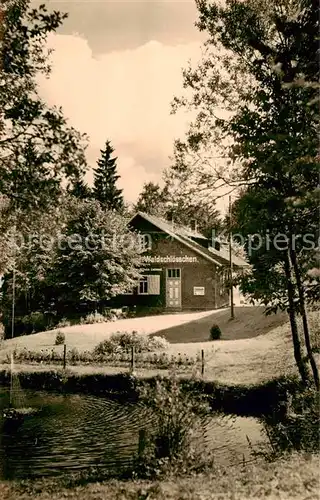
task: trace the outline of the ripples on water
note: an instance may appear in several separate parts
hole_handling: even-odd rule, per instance
[[[132,404],[99,397],[78,395],[56,395],[45,393],[38,393],[28,396],[28,405],[39,409],[38,413],[29,416],[18,429],[5,432],[1,421],[1,444],[0,448],[1,474],[3,478],[44,476],[86,470],[92,467],[101,467],[115,474],[121,469],[129,467],[138,448],[139,429],[152,427],[152,414],[148,409],[136,403]],[[249,452],[246,437],[246,433],[255,441],[260,434],[257,422],[253,419],[236,419],[234,423],[212,417],[205,425],[206,443],[216,451],[217,461],[227,463],[239,461],[243,455],[248,456]],[[0,400],[1,409],[5,406],[6,397],[2,392]]]

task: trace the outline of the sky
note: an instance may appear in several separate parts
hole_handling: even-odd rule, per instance
[[[107,139],[111,141],[118,159],[119,186],[123,189],[126,201],[134,203],[144,184],[149,181],[160,182],[163,170],[169,166],[175,138],[182,137],[189,118],[184,111],[175,116],[170,114],[170,104],[174,96],[182,94],[182,68],[187,66],[189,60],[195,63],[200,59],[200,48],[203,38],[195,26],[197,11],[193,0],[133,0],[119,1],[102,0],[68,1],[46,0],[50,9],[70,13],[68,18],[58,32],[49,38],[49,44],[55,50],[51,57],[52,72],[49,80],[40,77],[40,94],[51,105],[61,106],[71,125],[88,134],[90,139],[87,155],[89,165],[93,168]],[[88,183],[92,183],[92,171],[87,174]],[[32,1],[34,5],[41,2]]]

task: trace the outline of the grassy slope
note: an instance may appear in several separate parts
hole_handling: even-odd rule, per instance
[[[242,339],[234,341],[219,341],[199,343],[177,344],[172,344],[166,352],[176,355],[180,353],[194,358],[200,350],[204,348],[205,362],[205,379],[216,381],[227,384],[255,384],[287,374],[296,372],[294,361],[289,325],[287,324],[273,330],[265,335],[249,339]],[[111,374],[128,371],[131,367],[90,366],[68,366],[68,369],[79,374],[90,373],[100,373]],[[27,371],[57,369],[57,365],[41,365],[19,365],[19,370]],[[169,373],[165,370],[154,370],[136,369],[137,376],[145,377],[154,376],[160,373],[165,375]],[[0,365],[1,369],[8,369],[8,365]],[[192,372],[184,371],[185,374],[190,376]]]
[[[211,342],[175,343],[171,344],[167,352],[175,355],[179,353],[194,357],[203,349],[205,354],[205,379],[216,381],[226,384],[257,384],[287,374],[297,373],[294,361],[290,327],[288,322],[262,335],[236,340],[223,340]],[[78,345],[79,349],[85,344],[86,349],[90,338],[91,342],[90,349],[99,341],[97,338],[93,341],[95,331],[98,337],[110,335],[111,331],[120,330],[119,323],[107,323],[102,325],[88,325],[66,328],[66,335],[68,346]],[[111,374],[126,371],[130,368],[120,368],[105,366],[75,366],[69,368],[72,372],[80,373],[100,373]],[[51,331],[17,339],[17,341],[25,343],[29,349],[41,348],[47,342],[49,334],[54,340],[54,335]],[[258,320],[258,314],[255,308],[240,308],[252,330],[256,328],[262,328],[261,323],[265,320],[260,309],[259,313],[261,321]],[[166,370],[150,370],[136,369],[137,375],[142,377],[153,376],[159,373],[166,375]],[[23,365],[18,368],[26,371],[51,369],[49,365]],[[309,322],[313,324],[313,329],[319,329],[319,311],[309,314]],[[8,352],[11,341],[6,341],[6,348],[0,352],[0,360]],[[151,326],[155,329],[160,317],[153,318],[139,318],[139,320],[154,320]],[[198,322],[206,320],[204,312],[203,317],[199,317]],[[1,369],[6,369],[9,365],[0,365]],[[251,322],[251,316],[255,318],[255,323]],[[184,329],[189,325],[185,324],[180,329]],[[221,313],[216,311],[215,317]],[[103,331],[102,326],[109,331]],[[184,322],[187,315],[183,315]],[[316,344],[320,344],[319,337]],[[52,369],[58,368],[55,364]],[[227,315],[227,310],[222,312]],[[249,314],[253,310],[253,316]],[[238,323],[234,323],[236,328]],[[299,328],[302,331],[301,324]]]
[[[39,481],[20,488],[17,483],[0,482],[0,497],[4,500],[56,500],[72,498],[87,500],[198,500],[211,500],[215,499],[224,500],[254,500],[258,499],[277,500],[319,500],[319,457],[315,455],[309,457],[302,455],[295,455],[272,463],[264,463],[235,468],[222,469],[190,477],[171,478],[161,481],[118,481],[114,480],[69,488],[64,488],[59,480],[51,481]]]
[[[275,315],[265,316],[263,312],[265,307],[235,307],[235,320],[230,320],[230,310],[226,309],[183,325],[175,326],[165,329],[157,331],[156,335],[164,336],[170,343],[206,342],[209,338],[210,327],[215,323],[219,325],[222,335],[221,340],[235,340],[255,337],[266,333],[272,329],[287,322],[288,318],[286,313],[280,313]]]
[[[157,316],[132,318],[109,322],[93,324],[77,325],[58,329],[64,332],[68,348],[76,348],[80,350],[91,350],[100,342],[110,337],[111,334],[118,331],[125,332],[137,331],[143,334],[150,334],[156,332],[161,329],[183,324],[195,320],[200,320],[204,317],[212,314],[212,311],[190,313],[172,314]],[[4,341],[0,351],[0,359],[15,346],[19,348],[25,347],[28,349],[35,350],[54,346],[57,329],[54,330],[43,332]]]

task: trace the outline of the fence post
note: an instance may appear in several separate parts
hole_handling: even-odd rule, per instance
[[[201,353],[201,374],[203,377],[204,373],[204,351],[202,348]]]
[[[64,343],[63,359],[63,369],[66,369],[66,344]]]
[[[133,345],[131,348],[131,372],[133,372],[135,368],[135,349]]]

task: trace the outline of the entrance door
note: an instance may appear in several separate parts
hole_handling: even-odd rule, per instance
[[[167,269],[166,284],[166,308],[181,308],[181,269]]]

